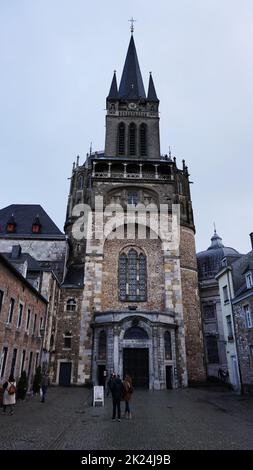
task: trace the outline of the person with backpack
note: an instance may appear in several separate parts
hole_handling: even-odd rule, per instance
[[[131,399],[133,391],[132,380],[132,379],[127,373],[123,381],[124,390],[123,395],[123,399],[125,402],[125,418],[127,419],[131,419],[132,417],[132,416],[129,403]]]
[[[10,413],[8,414],[13,415],[14,413],[14,406],[16,403],[16,383],[15,379],[12,374],[11,374],[8,381],[3,384],[4,391],[3,398],[3,414],[6,414],[6,410],[8,406],[10,409]]]

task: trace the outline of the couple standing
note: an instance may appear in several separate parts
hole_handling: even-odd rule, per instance
[[[117,418],[119,422],[121,419],[121,403],[120,405],[121,400],[125,401],[125,418],[131,419],[131,414],[129,402],[130,402],[133,391],[132,381],[131,377],[126,373],[123,383],[118,375],[117,377],[116,374],[112,374],[109,380],[108,385],[108,391],[111,391],[113,403],[113,413],[112,420],[115,421],[116,419],[116,409],[117,411]]]

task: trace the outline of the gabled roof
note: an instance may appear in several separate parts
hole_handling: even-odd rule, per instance
[[[133,36],[131,36],[126,58],[122,75],[119,90],[119,98],[126,100],[133,100],[146,99],[146,96],[141,73],[134,41]]]
[[[39,239],[37,238],[65,239],[65,235],[60,230],[41,206],[36,204],[12,204],[0,210],[0,237],[17,238],[28,237]],[[32,226],[36,217],[39,217],[41,228],[39,233],[32,233]],[[15,220],[15,232],[8,233],[6,229],[7,224],[12,216]]]

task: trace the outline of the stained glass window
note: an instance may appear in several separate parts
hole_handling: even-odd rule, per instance
[[[120,255],[119,260],[119,299],[123,301],[146,301],[147,293],[147,281],[146,260],[146,256],[142,253],[138,254],[136,250],[130,249],[127,256],[125,253]]]

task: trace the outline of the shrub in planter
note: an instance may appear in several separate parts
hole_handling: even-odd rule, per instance
[[[24,400],[26,395],[28,384],[27,376],[25,371],[23,371],[17,385],[17,399],[21,399]]]

